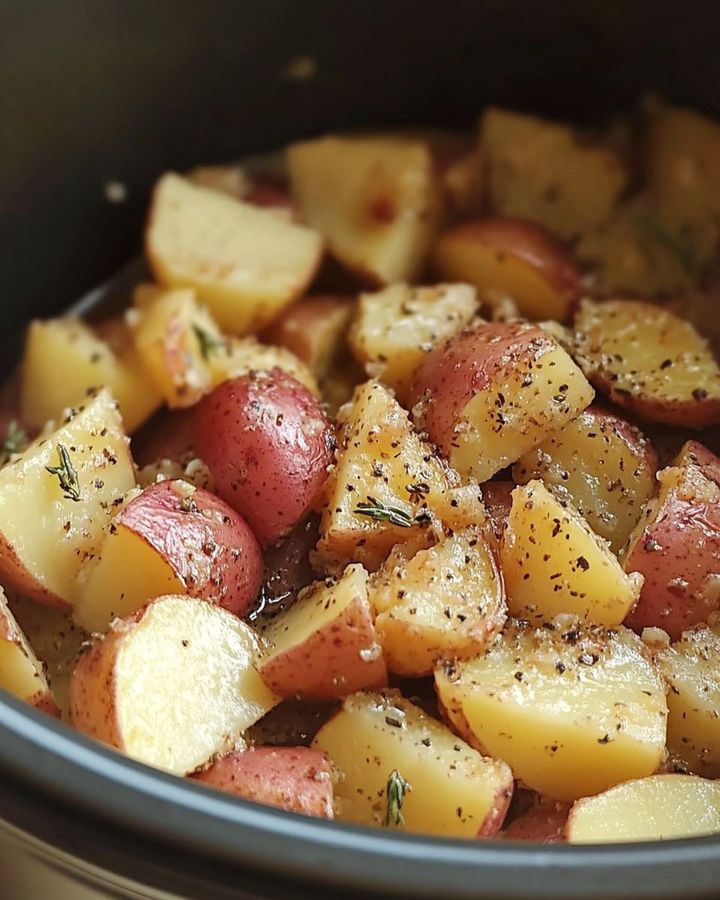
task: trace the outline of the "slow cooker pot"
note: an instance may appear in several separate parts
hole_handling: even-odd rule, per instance
[[[579,120],[601,119],[652,87],[670,100],[720,116],[719,6],[709,2],[577,0],[448,0],[443,4],[414,0],[234,0],[55,2],[7,0],[0,7],[0,307],[5,369],[13,364],[12,348],[24,321],[59,312],[137,254],[149,186],[158,172],[270,150],[291,139],[343,128],[396,125],[471,126],[477,111],[488,101]],[[275,898],[302,897],[527,898],[712,897],[720,895],[720,838],[586,848],[461,842],[376,832],[299,817],[230,798],[137,765],[0,693],[0,836],[12,854],[24,854],[30,865],[72,879],[74,897],[91,884],[111,896]],[[40,897],[28,876],[28,892],[4,886],[0,870],[0,896]]]

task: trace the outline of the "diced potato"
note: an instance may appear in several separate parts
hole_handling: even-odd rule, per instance
[[[159,597],[127,620],[115,620],[109,634],[96,638],[92,646],[81,656],[71,684],[71,711],[73,724],[82,731],[149,765],[180,775],[191,773],[216,755],[231,749],[246,730],[279,701],[265,686],[255,668],[262,648],[253,630],[230,612],[201,600],[178,596]]]
[[[336,789],[336,797],[339,801],[339,819],[367,825],[386,826],[408,831],[454,837],[493,836],[501,827],[513,790],[512,773],[505,763],[482,756],[394,690],[377,694],[363,693],[347,698],[342,709],[317,734],[312,747],[325,751],[341,773]]]
[[[626,574],[614,555],[603,541],[598,538],[575,510],[559,501],[540,481],[534,480],[514,491],[511,511],[501,547],[501,564],[506,586],[509,609],[512,615],[527,619],[534,623],[551,619],[559,613],[573,613],[599,625],[616,626],[623,621],[639,597],[643,576],[636,574]]]
[[[3,591],[0,587],[0,688],[6,690],[18,698],[54,716],[59,716],[60,712],[52,692],[42,664],[37,657],[9,607]]]
[[[587,142],[572,128],[527,115],[490,107],[481,119],[481,148],[486,161],[490,197],[496,211],[505,216],[514,216],[538,222],[565,238],[571,238],[606,220],[627,181],[627,174],[620,156],[608,147]]]
[[[401,401],[405,398],[414,372],[429,351],[441,341],[454,335],[470,322],[479,307],[473,287],[461,284],[417,288],[402,284],[394,284],[377,293],[361,295],[356,316],[349,333],[350,345],[357,359],[364,364],[367,373],[392,389]]]
[[[21,418],[29,426],[41,428],[50,420],[58,420],[65,409],[78,405],[88,398],[88,391],[108,387],[118,401],[126,430],[131,434],[160,406],[161,396],[155,391],[126,331],[124,341],[113,340],[112,344],[78,319],[65,317],[43,321],[33,321],[28,328],[21,373]]]
[[[342,410],[337,463],[326,482],[319,541],[315,557],[316,565],[329,571],[340,571],[348,561],[357,561],[373,572],[383,562],[395,544],[412,542],[417,548],[433,544],[437,529],[443,524],[453,529],[484,523],[484,513],[479,488],[471,486],[460,487],[458,478],[413,431],[406,413],[382,385],[371,381],[357,388],[351,405]]]
[[[571,843],[617,843],[685,838],[720,832],[720,783],[693,776],[670,774],[661,774],[627,782],[598,795],[580,800],[572,807],[566,826],[567,840]]]
[[[670,687],[667,698],[669,714],[667,744],[670,754],[690,772],[710,778],[720,778],[720,719],[717,714],[720,707],[720,636],[712,628],[700,626],[683,634],[679,641],[656,655],[657,662]]]
[[[620,551],[641,516],[643,506],[656,488],[655,475],[658,464],[657,457],[651,445],[638,429],[623,419],[598,407],[590,407],[559,431],[552,434],[536,448],[520,458],[513,468],[513,478],[520,484],[539,478],[563,501],[569,501],[586,520],[595,533],[608,540],[615,554]]]
[[[240,336],[259,330],[304,292],[318,268],[322,251],[322,239],[312,229],[283,220],[274,213],[195,185],[179,175],[168,173],[156,183],[146,235],[146,247],[150,265],[157,280],[168,287],[194,289],[200,301],[207,305],[224,332]]]
[[[327,138],[290,145],[287,156],[292,193],[305,219],[326,238],[330,250],[343,265],[378,285],[413,279],[418,275],[438,224],[439,212],[439,192],[431,153],[424,143],[392,137]]]
[[[664,685],[639,637],[623,627],[614,632],[583,625],[571,617],[560,617],[548,627],[534,629],[520,624],[507,625],[500,638],[480,657],[436,670],[436,689],[445,708],[458,706],[481,751],[507,761],[517,778],[533,789],[556,799],[569,801],[598,792],[626,780],[655,773],[664,754],[667,710]]]
[[[643,418],[672,425],[696,427],[720,423],[720,370],[707,343],[691,325],[668,311],[641,301],[617,300],[598,303],[585,300],[575,320],[577,343],[586,373],[594,385],[612,400]]]
[[[431,674],[435,663],[442,659],[467,658],[481,652],[502,628],[506,617],[503,584],[492,552],[478,528],[454,533],[432,548],[421,550],[407,558],[402,545],[397,546],[370,582],[370,600],[376,611],[375,627],[390,671],[415,678]]]
[[[382,687],[387,683],[386,665],[373,625],[367,592],[367,574],[361,565],[350,565],[336,583],[321,582],[311,587],[286,611],[273,620],[263,634],[271,649],[258,667],[263,679],[270,689],[281,696],[323,700],[343,697],[360,689]]]
[[[96,552],[116,504],[135,483],[134,469],[117,406],[107,391],[103,390],[68,417],[57,431],[33,443],[19,458],[0,469],[0,577],[20,592],[40,602],[69,609],[77,599],[79,570]],[[63,469],[64,475],[48,471],[48,467]]]
[[[248,374],[252,371],[270,370],[274,368],[278,368],[290,375],[310,390],[314,395],[319,396],[320,392],[316,379],[309,367],[291,351],[281,346],[268,346],[259,342],[253,336],[244,338],[227,338],[208,354],[208,365],[212,386],[216,386],[226,380]]]

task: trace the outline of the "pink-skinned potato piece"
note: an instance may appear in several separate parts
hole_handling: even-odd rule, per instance
[[[246,750],[233,752],[217,760],[201,773],[194,776],[195,781],[245,799],[309,816],[328,819],[333,819],[333,785],[329,763],[324,753],[305,747],[257,747]]]

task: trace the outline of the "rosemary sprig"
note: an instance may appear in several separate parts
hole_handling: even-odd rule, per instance
[[[70,458],[67,448],[62,444],[58,442],[57,449],[59,460],[59,466],[45,466],[46,470],[52,475],[57,476],[65,498],[76,502],[80,501],[80,487],[77,472]]]
[[[404,825],[405,821],[402,810],[406,793],[411,791],[412,787],[402,776],[397,770],[393,770],[388,778],[386,788],[386,810],[384,820],[384,827],[400,827]]]
[[[193,324],[192,327],[200,346],[201,353],[204,359],[208,360],[213,353],[227,347],[227,342],[225,338],[215,336],[197,324]]]
[[[398,507],[386,505],[374,497],[368,496],[367,501],[360,501],[353,511],[358,515],[362,515],[375,520],[387,521],[399,527],[410,528],[416,523],[413,517],[409,515],[406,511]]]
[[[14,454],[22,452],[28,444],[28,437],[25,431],[21,428],[16,420],[12,420],[9,425],[2,446],[2,458],[5,463]]]

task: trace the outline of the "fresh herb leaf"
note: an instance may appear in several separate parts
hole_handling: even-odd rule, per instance
[[[192,327],[200,346],[201,353],[204,359],[208,360],[213,353],[227,347],[227,343],[225,339],[221,337],[217,337],[201,327],[193,323]]]
[[[402,776],[397,770],[393,770],[388,778],[386,788],[386,809],[384,821],[384,826],[387,827],[393,826],[400,827],[404,825],[405,821],[402,810],[406,793],[411,791],[412,787]]]
[[[80,487],[77,472],[74,467],[67,449],[63,444],[57,443],[57,449],[59,460],[59,466],[45,466],[46,470],[51,474],[57,476],[65,498],[77,502],[80,500]]]
[[[14,454],[22,452],[28,444],[28,437],[25,431],[21,428],[16,420],[12,420],[9,425],[2,446],[2,453],[3,461],[7,461]]]
[[[404,510],[398,507],[392,506],[388,506],[373,497],[368,496],[367,501],[360,501],[353,511],[358,515],[365,516],[376,520],[387,521],[399,527],[409,528],[416,524],[414,519]]]
[[[674,234],[655,218],[649,215],[642,215],[639,220],[641,226],[648,236],[663,247],[674,256],[686,272],[692,273],[692,257],[691,248],[678,235]]]

